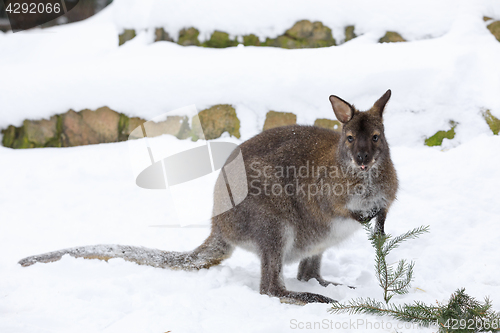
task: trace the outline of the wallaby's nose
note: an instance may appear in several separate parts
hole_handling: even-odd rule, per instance
[[[366,152],[358,152],[357,156],[357,160],[358,164],[367,164],[368,160],[368,153]]]

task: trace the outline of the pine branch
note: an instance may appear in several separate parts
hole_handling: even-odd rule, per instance
[[[390,251],[391,251],[399,246],[400,243],[406,240],[410,239],[414,239],[424,233],[428,233],[429,231],[429,226],[421,226],[417,228],[416,228],[401,235],[397,236],[392,239],[388,241],[383,250],[386,256]],[[390,234],[389,236],[386,236],[386,238],[391,238]],[[377,237],[375,233],[372,237]]]
[[[387,304],[395,294],[408,294],[413,275],[414,262],[407,264],[405,260],[400,261],[395,271],[391,266],[387,265],[386,258],[390,251],[398,247],[401,242],[409,239],[416,238],[420,235],[429,231],[429,226],[423,226],[416,228],[394,238],[390,235],[381,234],[377,232],[373,232],[369,221],[363,225],[369,234],[369,238],[375,250],[375,269],[379,283],[384,292],[384,299]]]
[[[338,303],[332,304],[332,308],[328,309],[330,313],[335,314],[345,313],[352,314],[368,314],[380,316],[389,316],[396,319],[407,322],[414,322],[426,327],[437,322],[436,307],[429,307],[420,303],[416,302],[412,305],[397,305],[391,304],[387,305],[370,298],[365,299],[361,299],[352,300],[347,304]]]
[[[346,304],[334,303],[329,310],[330,313],[369,314],[380,316],[388,316],[403,321],[417,323],[423,326],[437,325],[441,333],[451,332],[455,333],[464,332],[493,331],[500,331],[500,314],[491,309],[491,301],[486,297],[483,304],[465,293],[465,289],[459,289],[452,294],[447,304],[439,304],[433,307],[417,301],[410,304],[396,305],[388,303],[395,294],[408,294],[413,275],[413,270],[415,263],[412,261],[408,263],[404,259],[399,261],[396,269],[386,263],[386,256],[402,242],[409,239],[416,238],[420,235],[429,231],[428,225],[419,227],[393,238],[389,235],[384,235],[376,232],[372,232],[370,223],[366,222],[364,226],[369,234],[369,238],[375,250],[375,270],[380,285],[384,291],[385,304],[370,298],[364,299],[360,298],[350,301]]]
[[[491,301],[486,297],[484,304],[466,294],[464,289],[459,289],[452,294],[448,303],[435,306],[429,306],[424,303],[416,301],[411,304],[396,305],[392,304],[385,304],[370,298],[364,299],[361,298],[349,301],[347,304],[338,303],[334,303],[329,310],[330,313],[335,314],[347,313],[350,314],[368,314],[380,316],[388,316],[401,321],[412,322],[427,327],[433,325],[437,325],[440,332],[463,332],[490,331],[499,331],[500,321],[500,314],[491,310]],[[457,322],[466,324],[461,326],[453,327]],[[487,322],[490,326],[485,326]]]

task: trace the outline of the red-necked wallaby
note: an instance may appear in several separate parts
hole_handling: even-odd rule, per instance
[[[300,261],[297,279],[305,281],[314,278],[323,286],[331,284],[320,276],[321,255],[326,249],[343,241],[355,231],[361,229],[361,223],[376,216],[376,230],[383,233],[387,211],[395,199],[398,186],[397,175],[390,157],[389,147],[385,137],[382,117],[385,106],[392,93],[389,89],[367,112],[361,112],[339,97],[329,96],[336,118],[343,124],[341,133],[313,126],[289,126],[276,128],[265,131],[245,142],[229,157],[228,162],[241,150],[246,171],[247,197],[234,208],[212,218],[212,232],[202,245],[190,252],[173,252],[121,245],[101,245],[72,248],[26,258],[20,261],[21,266],[28,266],[37,262],[49,262],[57,260],[66,254],[76,257],[104,259],[119,258],[156,267],[192,270],[210,267],[229,257],[235,247],[239,246],[257,254],[261,261],[261,274],[260,293],[278,297],[283,301],[301,304],[312,302],[334,302],[330,298],[317,294],[286,290],[283,277],[283,264]],[[220,203],[222,195],[228,196],[216,185],[214,193],[214,211]],[[224,178],[221,172],[218,182]]]

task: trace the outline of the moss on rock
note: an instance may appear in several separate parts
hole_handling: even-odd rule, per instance
[[[488,125],[492,131],[494,135],[498,135],[500,131],[500,119],[499,119],[492,115],[490,110],[487,110],[483,112],[483,116]]]
[[[10,125],[6,128],[8,129],[3,129],[1,132],[3,136],[2,141],[2,145],[6,147],[11,147],[11,149],[16,138],[16,127],[12,126],[14,125]]]
[[[264,131],[272,128],[290,125],[296,124],[297,122],[297,118],[295,114],[291,113],[283,112],[269,111],[266,115],[265,123],[264,124],[263,129]]]
[[[305,48],[311,48],[326,47],[336,45],[336,41],[333,37],[331,29],[319,22],[312,22],[308,20],[302,20],[295,23],[293,27],[287,30],[285,34],[274,39],[267,38],[264,46],[272,46],[290,49]]]
[[[500,42],[500,21],[495,21],[487,26],[488,30],[494,35],[496,39]]]
[[[125,29],[123,33],[119,35],[119,44],[120,46],[124,44],[126,42],[132,39],[136,36],[136,33],[134,29]]]
[[[24,133],[27,141],[33,143],[37,147],[43,147],[52,139],[57,137],[57,117],[53,116],[48,120],[44,119],[40,120],[25,120],[23,123]]]
[[[450,121],[451,129],[447,131],[439,131],[432,136],[426,139],[425,141],[425,145],[430,146],[440,146],[445,138],[450,140],[454,138],[456,133],[455,134],[455,129],[457,125],[454,121]]]
[[[199,34],[198,30],[192,27],[191,28],[183,29],[179,32],[178,44],[180,45],[187,46],[196,45],[194,46],[199,46],[201,45],[198,38]]]
[[[143,119],[138,117],[132,117],[130,118],[123,114],[120,114],[119,129],[119,141],[125,141],[129,139],[136,139],[140,137],[130,137],[130,136],[135,129],[147,121]],[[141,133],[142,135],[142,130]]]
[[[165,28],[156,28],[155,31],[155,42],[162,41],[167,41],[172,42],[174,41],[172,37],[163,29]]]
[[[234,46],[238,45],[238,43],[237,39],[231,40],[228,33],[220,31],[214,31],[211,36],[209,40],[204,43],[203,42],[203,46],[213,48],[225,48]]]
[[[301,42],[287,36],[280,36],[275,39],[266,38],[266,40],[264,44],[264,46],[269,46],[282,48],[291,49],[296,49],[301,48]]]
[[[56,135],[45,142],[45,147],[63,147],[62,122],[62,116],[60,115],[56,115],[56,126]]]
[[[337,44],[332,34],[332,30],[319,21],[313,22],[306,20],[301,20],[296,23],[282,35],[275,38],[267,38],[265,42],[261,43],[258,37],[255,34],[243,35],[243,44],[246,46],[270,46],[290,49],[328,47]],[[198,39],[199,35],[199,31],[193,27],[189,28],[183,29],[179,32],[178,44],[185,46],[193,45],[214,48],[223,48],[235,46],[239,44],[237,38],[231,39],[228,33],[221,31],[214,31],[209,40],[201,44]],[[157,28],[155,32],[156,36],[156,40],[171,40],[169,35],[165,33],[163,28]],[[346,27],[349,31],[349,39],[356,37],[354,34],[354,26]]]
[[[205,140],[209,140],[219,138],[224,132],[228,132],[232,136],[240,138],[240,122],[237,117],[235,109],[230,105],[225,104],[221,105],[216,105],[211,107],[211,108],[200,111],[197,116],[194,117],[192,121],[192,130],[191,135],[194,142],[204,135]],[[203,129],[201,131],[200,124]]]
[[[3,135],[2,144],[3,146],[17,149],[22,148],[54,147],[62,147],[60,124],[60,116],[53,116],[48,120],[44,119],[40,120],[25,120],[22,126],[16,127],[11,125],[6,129],[1,131]]]
[[[25,134],[24,127],[17,127],[10,125],[7,129],[2,131],[4,136],[2,142],[3,145],[7,147],[19,149],[22,148],[33,148],[37,146],[33,143],[29,142]]]
[[[388,31],[383,37],[379,39],[379,43],[383,43],[402,42],[406,42],[406,41],[399,33],[392,31]]]
[[[347,42],[357,37],[357,36],[355,33],[355,27],[354,25],[350,25],[350,26],[345,27],[345,38],[344,42]]]
[[[322,118],[320,119],[316,119],[314,123],[314,126],[325,128],[339,132],[343,131],[342,130],[342,124],[339,122],[340,121]]]
[[[248,35],[244,35],[243,38],[243,45],[248,46],[260,46],[261,44],[259,39],[256,35],[252,34]]]

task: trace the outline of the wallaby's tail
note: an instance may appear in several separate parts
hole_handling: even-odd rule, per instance
[[[196,270],[217,265],[223,260],[230,256],[234,248],[219,235],[212,233],[205,241],[204,243],[194,250],[189,252],[172,252],[133,246],[121,245],[96,245],[71,248],[28,257],[19,261],[19,264],[25,267],[38,262],[46,263],[60,260],[62,256],[67,254],[74,257],[79,258],[107,260],[114,258],[119,258],[139,264],[162,268],[166,268],[188,270]]]

